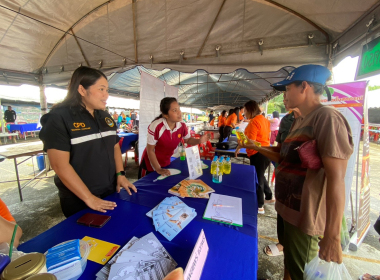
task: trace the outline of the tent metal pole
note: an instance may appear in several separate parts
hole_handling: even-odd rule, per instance
[[[85,55],[83,50],[77,38],[77,37],[74,32],[72,28],[70,30],[78,46],[78,48],[79,48],[82,55],[87,65],[87,66],[91,67],[90,66],[89,62]]]
[[[198,52],[197,57],[200,57],[204,48],[205,45],[212,30],[215,24],[222,9],[226,1],[227,0],[223,0],[223,1],[215,18],[214,19],[214,20],[204,40]]]
[[[133,27],[134,41],[135,59],[135,63],[138,63],[138,56],[137,41],[137,37],[136,20],[136,0],[132,0],[132,4],[133,22]]]

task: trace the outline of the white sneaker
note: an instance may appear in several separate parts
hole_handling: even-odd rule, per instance
[[[265,212],[264,208],[258,208],[258,214],[265,214]]]

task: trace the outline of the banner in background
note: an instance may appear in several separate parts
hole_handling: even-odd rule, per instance
[[[139,132],[139,162],[141,162],[142,155],[147,143],[147,131],[148,127],[153,120],[160,114],[160,102],[164,97],[164,82],[144,72],[141,72],[140,97],[140,109]]]
[[[161,80],[154,77],[144,72],[141,72],[140,97],[140,110],[139,133],[139,162],[141,162],[142,155],[147,143],[147,131],[150,124],[155,118],[161,114],[160,109],[160,101],[165,97],[171,97],[178,98],[178,88],[171,86],[167,84]]]
[[[363,108],[366,86],[367,82],[355,82],[343,84],[330,85],[328,86],[332,97],[331,101],[327,101],[327,96],[324,94],[321,102],[325,105],[333,106],[345,116],[351,128],[354,146],[354,151],[348,162],[345,180],[345,185],[346,189],[345,196],[345,209],[347,209],[348,202],[350,201],[350,195],[355,169],[356,160],[360,142],[361,127],[363,116]]]
[[[361,243],[370,227],[370,175],[370,170],[369,161],[370,157],[369,148],[369,141],[368,118],[368,109],[367,98],[365,98],[364,107],[364,120],[363,143],[362,165],[361,176],[361,182],[358,195],[359,197],[359,207],[357,217],[357,244]]]
[[[361,130],[361,126],[363,122],[363,114],[364,116],[364,121],[367,122],[364,129],[368,128],[368,111],[365,102],[365,97],[367,82],[365,81],[358,82],[355,82],[343,84],[331,85],[328,86],[332,97],[332,101],[328,101],[325,94],[321,101],[325,105],[333,106],[345,116],[351,128],[354,145],[354,151],[348,162],[345,180],[345,186],[346,190],[345,195],[345,209],[347,209],[348,202],[350,201],[350,196],[353,178],[354,178],[355,168],[360,142]],[[356,201],[359,206],[358,210],[359,212],[357,220],[358,238],[361,238],[361,232],[369,226],[369,176],[368,169],[369,165],[365,165],[364,160],[368,154],[369,159],[369,144],[366,140],[368,132],[363,135],[363,168],[367,167],[367,172],[365,178],[363,178],[364,168],[362,172],[362,190],[363,188],[364,180],[368,182],[368,188],[364,193],[360,192],[360,201],[357,193],[357,197]]]

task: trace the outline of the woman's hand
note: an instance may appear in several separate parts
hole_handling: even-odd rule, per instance
[[[163,176],[170,176],[171,174],[169,170],[160,168],[161,169],[156,170],[157,173]]]
[[[246,148],[258,151],[259,145],[260,147],[260,142],[255,141],[248,138],[247,137],[247,141],[248,142],[244,143],[239,140],[238,141],[238,145],[243,148]]]
[[[129,195],[133,195],[132,194],[130,190],[131,188],[135,193],[137,192],[137,188],[130,182],[129,181],[125,176],[121,175],[120,174],[117,178],[117,185],[116,190],[119,194],[121,188],[123,188],[127,191]]]
[[[115,202],[104,200],[93,195],[91,195],[88,199],[84,201],[88,207],[94,210],[105,213],[108,211],[106,210],[112,210],[117,206]]]
[[[203,135],[202,135],[200,139],[200,143],[204,143],[210,140],[210,134],[205,134]]]

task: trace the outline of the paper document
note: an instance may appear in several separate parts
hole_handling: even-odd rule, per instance
[[[242,209],[242,199],[240,198],[218,194],[212,193],[210,196],[203,218],[214,221],[233,225],[243,227]]]
[[[184,273],[184,279],[189,280],[199,280],[201,277],[202,273],[206,260],[208,254],[209,248],[203,229],[202,229],[189,260],[185,270]]]

